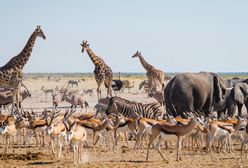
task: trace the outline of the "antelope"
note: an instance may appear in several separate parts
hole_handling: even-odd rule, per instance
[[[60,94],[59,94],[55,92],[56,93],[52,93],[52,96],[53,108],[57,108],[60,102],[61,98],[60,99]]]
[[[72,117],[74,118],[72,119],[81,120],[85,120],[93,118],[95,115],[93,114],[89,114],[91,113],[77,115],[71,116],[72,113],[76,112],[76,109],[74,108],[69,108],[71,109],[67,109],[65,113],[64,118],[67,117],[67,118]],[[69,116],[70,117],[67,116],[68,114]]]
[[[79,124],[87,129],[92,130],[93,132],[93,146],[95,146],[99,139],[99,138],[103,138],[100,132],[104,130],[108,127],[112,128],[112,124],[113,125],[109,119],[105,116],[105,119],[102,121],[101,121],[97,119],[92,118],[81,120],[77,119],[73,119],[75,120],[77,124]],[[65,118],[69,119],[69,118],[74,111],[73,111],[69,113],[69,111],[67,111],[66,115],[65,113]],[[95,139],[96,133],[98,138],[95,142]]]
[[[185,138],[185,142],[184,145],[187,146],[187,140],[188,142],[189,147],[190,145],[190,139],[192,143],[191,142],[192,147],[193,147],[195,143],[197,147],[199,147],[198,140],[198,139],[202,140],[201,133],[202,133],[206,134],[207,132],[206,127],[205,129],[204,124],[200,125],[198,124],[193,131],[189,134],[188,133],[188,138]],[[190,119],[185,119],[180,116],[178,116],[174,118],[177,124],[186,125],[189,123]],[[193,114],[191,113],[190,113],[191,115]]]
[[[9,90],[4,89],[6,90],[1,90],[0,93],[0,105],[6,106],[7,105],[11,104],[13,99],[12,96],[13,98],[13,94],[12,90],[8,89]],[[29,91],[26,87],[25,85],[21,85],[24,86],[20,88],[19,99],[19,106],[21,109],[21,105],[22,101],[28,97],[31,97],[31,95]]]
[[[71,89],[68,91],[68,95],[77,94],[79,94],[79,89]],[[68,88],[63,88],[65,87],[61,88],[60,90],[57,91],[61,94],[64,94],[67,89]]]
[[[28,121],[28,125],[25,127],[28,129],[30,129],[34,131],[36,141],[36,145],[37,147],[39,143],[38,140],[38,135],[37,133],[38,131],[42,133],[43,141],[42,146],[46,145],[45,144],[45,139],[44,139],[45,137],[44,132],[46,127],[46,123],[45,119],[36,119],[34,115],[32,116],[28,111],[27,115]]]
[[[114,141],[114,146],[117,146],[117,134],[121,132],[125,133],[124,134],[125,140],[127,145],[128,145],[127,136],[127,132],[129,129],[132,133],[132,134],[136,135],[138,128],[137,130],[136,120],[134,119],[123,117],[118,119],[120,120],[118,126],[115,126],[114,129],[114,137],[115,143]]]
[[[211,148],[212,146],[212,142],[214,138],[217,138],[218,140],[218,151],[220,151],[222,145],[222,148],[224,145],[228,147],[228,151],[231,152],[232,150],[231,136],[234,132],[239,130],[241,126],[246,126],[247,122],[247,120],[242,118],[238,116],[238,121],[237,119],[236,123],[233,121],[222,122],[213,120],[207,120],[205,124],[207,128],[207,136],[208,134],[207,142],[207,146],[211,154],[212,152]]]
[[[166,120],[158,120],[146,118],[140,118],[137,120],[138,132],[136,136],[136,141],[135,146],[136,148],[140,148],[140,143],[142,136],[143,138],[145,134],[150,133],[153,125],[160,123],[160,124],[167,123],[168,123]],[[170,118],[169,124],[170,123],[172,124],[176,124],[176,120]]]
[[[144,135],[149,129],[151,129],[152,125],[154,125],[160,122],[160,121],[152,119],[144,118],[140,118],[137,120],[138,132],[136,136],[136,139],[135,148],[140,148],[140,147],[141,136],[145,136]],[[165,120],[164,122],[166,122]]]
[[[134,87],[134,82],[130,82],[129,80],[123,80],[123,87],[121,89],[122,93],[126,87],[128,89],[128,93],[131,93],[130,89]]]
[[[115,145],[117,145],[117,129],[120,129],[121,129],[121,127],[129,126],[130,128],[131,129],[136,126],[135,123],[136,122],[132,119],[128,120],[127,117],[125,121],[125,118],[121,115],[117,115],[119,114],[115,115],[107,116],[110,118],[114,117],[116,119],[112,122],[112,126],[110,127],[106,127],[107,131],[112,130],[113,130],[113,135],[114,143],[113,147],[114,149]],[[95,118],[99,117],[99,114],[101,114],[100,118],[101,117],[106,118],[106,108],[108,107],[104,107],[107,105],[102,104],[98,104],[94,107],[97,109],[95,116]],[[126,132],[125,130],[124,134],[126,142],[127,142],[127,136],[125,132]],[[120,131],[118,130],[118,131],[119,133]]]
[[[203,134],[206,134],[207,133],[207,129],[203,126],[197,126],[196,129],[189,134],[189,139],[191,139],[191,145],[193,148],[196,144],[196,146],[198,149],[201,145],[202,147],[203,141]]]
[[[93,93],[93,89],[85,89],[83,90],[84,94],[89,94],[91,97],[94,96]]]
[[[241,158],[243,158],[243,152],[244,144],[245,146],[248,142],[248,125],[246,125],[245,130],[245,135],[243,140],[241,144]]]
[[[87,133],[85,129],[82,125],[78,123],[74,120],[73,124],[69,125],[67,125],[66,118],[63,121],[63,123],[66,129],[66,135],[67,141],[71,143],[73,146],[73,160],[74,164],[77,164],[80,160],[81,157],[82,159],[82,153],[81,148],[86,141],[87,137]]]
[[[176,145],[177,150],[176,159],[177,161],[182,160],[181,155],[181,151],[182,141],[184,137],[185,136],[191,132],[199,122],[201,123],[200,119],[198,117],[197,119],[193,117],[189,122],[187,125],[178,125],[167,123],[158,123],[152,126],[151,133],[149,139],[149,141],[147,151],[146,161],[148,161],[149,153],[150,146],[154,143],[153,142],[161,133],[168,134],[176,135],[177,137],[177,147]],[[159,147],[159,145],[156,146],[157,150],[163,159],[164,160],[165,160],[164,156],[163,156]]]
[[[0,134],[4,136],[4,153],[7,153],[8,149],[8,148],[10,145],[10,137],[15,137],[17,133],[17,131],[14,121],[15,123],[15,120],[13,116],[8,116],[3,122],[1,127],[0,130]],[[14,148],[13,149],[14,151]]]
[[[62,97],[62,101],[66,101],[71,104],[71,108],[75,107],[76,109],[77,105],[81,105],[81,111],[83,108],[83,104],[85,107],[87,113],[87,109],[89,106],[88,101],[87,103],[86,98],[84,94],[74,94],[68,95],[67,90],[69,85],[68,84],[67,88],[64,93]]]
[[[50,121],[48,121],[48,118],[46,113],[45,111],[46,119],[46,124],[47,126],[46,131],[49,136],[50,136],[51,140],[50,139],[52,151],[53,155],[55,155],[54,144],[55,140],[58,140],[59,148],[58,156],[56,157],[60,158],[61,154],[62,147],[61,138],[66,135],[64,135],[65,131],[65,127],[62,121],[62,118],[60,117],[58,117],[60,111],[55,112],[55,111],[51,114]],[[55,120],[56,119],[58,120]]]
[[[17,130],[17,132],[18,130],[17,135],[20,136],[20,145],[21,143],[21,136],[23,136],[23,142],[25,149],[26,147],[26,143],[25,138],[26,140],[27,133],[26,126],[27,128],[28,124],[27,118],[26,118],[22,116],[17,115],[16,118],[15,123],[14,121]]]
[[[47,100],[47,94],[50,93],[52,94],[54,91],[53,89],[47,89],[43,86],[42,85],[41,89],[46,95],[46,102]]]

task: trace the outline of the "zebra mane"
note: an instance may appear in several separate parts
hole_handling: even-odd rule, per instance
[[[131,105],[134,104],[141,104],[143,103],[139,103],[134,101],[130,101],[126,99],[119,97],[115,96],[115,97],[110,98],[110,102],[113,103],[114,102],[119,103],[123,103]]]
[[[131,101],[118,97],[111,97],[110,100],[109,107],[113,107],[114,104],[115,106],[115,107],[108,110],[107,109],[108,113],[120,113],[126,117],[133,118],[137,119],[138,118],[142,117],[156,119],[156,118],[160,118],[163,116],[164,112],[164,108],[160,108],[163,106],[159,103],[154,103],[144,104],[133,101]]]

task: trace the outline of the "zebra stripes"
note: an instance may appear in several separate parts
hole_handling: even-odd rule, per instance
[[[106,111],[107,116],[108,115],[112,113],[120,113],[125,117],[136,119],[141,117],[153,119],[162,119],[165,113],[164,107],[161,104],[157,103],[153,103],[145,104],[139,103],[132,101],[127,100],[119,97],[112,97],[110,100],[110,102]]]

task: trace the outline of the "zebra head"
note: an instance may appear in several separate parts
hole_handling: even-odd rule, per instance
[[[111,98],[107,108],[106,110],[106,114],[108,115],[113,114],[117,114],[117,105],[114,99]]]

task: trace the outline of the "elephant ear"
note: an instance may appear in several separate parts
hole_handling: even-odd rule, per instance
[[[235,100],[241,104],[244,104],[245,95],[247,95],[248,91],[248,85],[246,83],[240,82],[241,83],[237,83],[234,87],[234,100]]]

